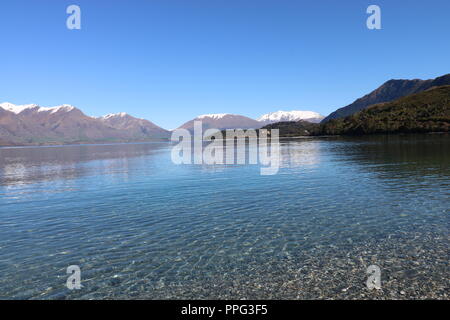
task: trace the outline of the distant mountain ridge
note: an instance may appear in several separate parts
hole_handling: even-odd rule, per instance
[[[161,138],[168,137],[169,133],[170,132],[166,130],[145,119],[136,118],[126,113],[122,112],[117,114],[109,114],[105,116],[97,118],[105,124],[116,129],[126,132],[128,136],[134,139]]]
[[[317,112],[309,111],[301,111],[295,110],[293,111],[279,111],[266,114],[263,115],[256,120],[242,115],[222,113],[218,114],[208,114],[200,115],[178,127],[184,129],[193,130],[195,121],[202,121],[202,125],[204,130],[211,128],[222,130],[229,129],[258,129],[266,125],[279,122],[292,121],[306,121],[314,123],[320,122],[324,117]]]
[[[34,104],[26,105],[15,105],[11,103],[1,103],[0,108],[0,145],[28,145],[74,143],[91,142],[121,142],[165,138],[169,137],[170,132],[159,127],[149,121],[135,118],[126,114],[112,115],[100,118],[89,117],[73,106],[65,105],[49,108],[39,106]]]
[[[302,121],[312,122],[313,123],[317,123],[324,119],[324,116],[316,112],[310,111],[306,111],[294,110],[292,111],[282,111],[272,112],[261,116],[256,120],[261,122],[265,125],[278,122]]]
[[[185,123],[178,128],[186,129],[192,131],[194,128],[194,121],[201,121],[202,123],[203,130],[209,129],[209,128],[222,130],[239,128],[242,129],[255,129],[259,128],[263,125],[258,121],[245,116],[233,114],[204,114],[206,115],[201,115]]]
[[[92,117],[85,115],[82,111],[71,105],[65,104],[54,107],[43,107],[36,104],[17,105],[5,102],[0,104],[0,145],[30,145],[53,144],[145,141],[155,139],[169,139],[171,132],[162,128],[147,120],[137,118],[125,113],[109,114],[102,117]],[[328,126],[323,126],[332,120],[347,117],[372,106],[393,101],[419,93],[450,85],[450,73],[435,79],[425,80],[389,80],[377,89],[346,107],[337,110],[321,121],[321,126],[316,125],[324,117],[315,112],[295,110],[291,111],[278,111],[263,115],[256,120],[242,115],[225,113],[200,115],[178,127],[193,131],[195,121],[201,121],[204,130],[211,128],[222,130],[229,129],[258,129],[268,125],[273,128],[277,127],[276,122],[288,134],[314,135],[323,133],[328,134],[338,134],[348,132],[338,126],[348,126],[348,121],[359,121],[365,126],[364,118],[354,118],[341,122],[334,122]],[[428,127],[422,128],[418,124],[416,129],[410,130],[427,130],[436,131],[439,127],[447,128],[447,125],[432,123],[423,116],[420,121],[427,122]],[[395,113],[391,114],[399,118],[387,122],[395,122],[402,128],[409,128],[407,124],[399,124],[403,113]],[[423,106],[413,105],[414,110],[427,113]],[[411,118],[406,119],[410,124],[415,121],[416,115],[410,114]],[[448,100],[444,100],[444,108],[449,108]],[[383,127],[377,123],[378,127]]]
[[[43,107],[36,104],[17,105],[6,102],[0,104],[0,145],[30,145],[53,144],[84,143],[119,142],[144,141],[151,139],[166,139],[170,137],[170,131],[164,129],[147,120],[136,118],[124,112],[97,117],[91,117],[86,115],[79,109],[71,105],[66,104],[54,107]],[[314,111],[278,111],[263,115],[257,120],[242,115],[225,113],[217,114],[208,114],[200,115],[179,127],[193,131],[195,121],[201,121],[204,130],[211,128],[223,130],[228,129],[258,129],[265,125],[283,121],[299,121],[318,122],[324,117]]]
[[[358,99],[351,104],[335,111],[322,120],[322,123],[326,123],[330,120],[334,119],[347,117],[372,105],[380,103],[389,102],[397,99],[403,97],[424,91],[436,86],[450,85],[450,74],[447,74],[434,79],[424,80],[417,79],[411,80],[390,80],[386,82],[381,86],[375,90],[361,98]]]

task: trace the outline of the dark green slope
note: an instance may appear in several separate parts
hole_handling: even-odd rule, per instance
[[[407,96],[427,90],[433,87],[439,86],[450,85],[450,74],[445,75],[434,79],[426,80],[417,79],[413,80],[390,80],[375,90],[345,107],[339,109],[332,113],[321,122],[325,123],[333,119],[344,118],[375,104],[394,101],[399,98]]]
[[[341,134],[362,134],[385,133],[426,132],[448,132],[450,127],[450,86],[442,86],[434,88],[390,102],[375,105],[361,111],[351,116],[344,118],[331,120],[321,125],[320,134],[330,135]]]

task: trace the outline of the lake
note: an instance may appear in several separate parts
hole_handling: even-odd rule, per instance
[[[127,144],[0,148],[0,299],[314,299],[337,298],[343,299],[428,298],[448,299],[450,295],[450,135],[433,134],[342,138],[336,137],[289,139],[281,141],[281,165],[277,175],[262,176],[259,165],[174,165],[171,160],[171,144],[166,142]],[[82,289],[72,291],[66,288],[67,268],[77,264],[81,270]],[[371,265],[380,266],[382,290],[368,290],[366,269]]]

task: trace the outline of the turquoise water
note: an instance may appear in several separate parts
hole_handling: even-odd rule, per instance
[[[450,200],[450,139],[447,134],[361,138],[328,138],[283,140],[281,145],[282,165],[277,175],[261,177],[258,165],[174,165],[170,159],[171,144],[165,143],[63,146],[51,147],[0,148],[0,299],[90,299],[103,298],[120,299],[211,298],[300,299],[331,298],[449,298],[450,278],[449,256]],[[382,273],[382,290],[370,291],[365,286],[367,267],[372,264],[380,266]],[[66,288],[66,267],[80,265],[83,289],[71,291]]]

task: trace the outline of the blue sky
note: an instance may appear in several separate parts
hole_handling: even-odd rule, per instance
[[[50,0],[28,1],[1,1],[0,8],[1,63],[0,102],[8,101],[16,104],[35,103],[45,106],[71,104],[94,116],[123,111],[150,120],[167,129],[175,128],[199,114],[210,113],[237,113],[252,117],[279,110],[313,110],[326,115],[374,89],[390,78],[432,78],[450,72],[450,0],[405,1],[355,0],[347,1],[325,0],[308,1],[266,0],[149,0],[145,1],[129,0]],[[72,4],[80,5],[82,15],[82,30],[67,30],[66,25],[66,7]],[[382,12],[382,30],[368,30],[366,26],[366,8],[372,4],[380,5]]]

